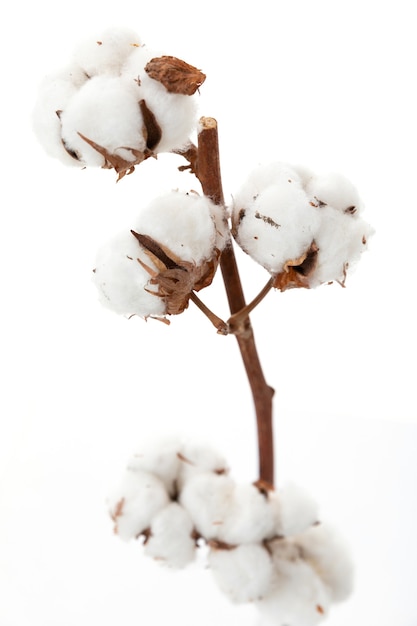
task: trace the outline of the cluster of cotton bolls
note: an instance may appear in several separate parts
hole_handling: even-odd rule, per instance
[[[206,197],[193,192],[188,193],[173,191],[153,200],[150,205],[142,210],[132,229],[127,229],[102,246],[97,255],[94,273],[94,282],[98,289],[101,303],[115,312],[129,316],[156,317],[180,313],[187,307],[190,294],[210,284],[215,273],[219,256],[230,237],[223,207],[217,206]]]
[[[363,205],[356,189],[350,181],[338,174],[317,175],[304,168],[277,162],[267,165],[261,165],[251,173],[235,196],[232,211],[232,226],[234,237],[241,248],[275,277],[274,286],[282,290],[292,287],[315,287],[321,284],[336,281],[344,285],[347,270],[355,265],[366,247],[373,230],[361,217]]]
[[[75,50],[71,61],[67,67],[45,77],[40,87],[33,118],[35,132],[48,153],[66,163],[87,166],[114,167],[120,177],[146,158],[161,152],[169,152],[187,147],[197,122],[197,108],[194,94],[206,77],[199,70],[174,57],[159,56],[142,43],[136,33],[128,29],[112,28],[97,37],[81,42]]]
[[[109,498],[109,510],[115,525],[115,531],[123,540],[143,537],[145,554],[170,567],[182,568],[194,560],[197,546],[205,545],[208,550],[208,565],[219,588],[235,603],[254,602],[261,612],[276,625],[309,626],[318,623],[327,616],[331,604],[346,599],[352,588],[352,563],[345,545],[335,530],[319,520],[318,508],[314,500],[299,487],[289,484],[277,490],[266,489],[256,484],[238,484],[230,477],[224,457],[208,447],[170,439],[145,446],[131,458],[124,476]]]

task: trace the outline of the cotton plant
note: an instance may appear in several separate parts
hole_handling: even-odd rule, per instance
[[[48,154],[66,164],[86,169],[93,167],[114,170],[118,181],[138,170],[144,161],[167,152],[185,159],[178,172],[189,171],[196,179],[197,191],[181,188],[156,196],[147,206],[138,207],[137,218],[98,249],[92,278],[101,304],[126,318],[157,319],[169,324],[173,316],[184,313],[191,304],[204,314],[220,335],[235,334],[253,396],[256,417],[259,474],[251,484],[237,482],[222,454],[205,444],[177,438],[161,438],[139,444],[109,494],[107,505],[115,533],[124,541],[141,540],[144,554],[172,570],[187,567],[204,546],[209,568],[220,590],[234,603],[253,603],[269,623],[279,626],[311,626],[327,618],[332,604],[349,598],[353,583],[353,563],[343,538],[322,516],[314,498],[297,485],[279,483],[275,475],[272,412],[273,389],[266,382],[256,347],[250,314],[267,294],[299,288],[311,289],[330,284],[346,287],[347,278],[367,248],[374,229],[363,219],[364,206],[356,187],[340,173],[316,173],[304,166],[278,161],[256,165],[233,192],[230,206],[223,200],[216,119],[198,116],[198,103],[205,76],[201,70],[176,57],[150,49],[133,30],[112,27],[97,37],[88,38],[77,46],[66,68],[47,75],[41,83],[33,117],[34,131]],[[265,269],[266,281],[252,302],[245,301],[235,250],[236,245]],[[225,320],[205,306],[201,294],[212,285],[214,276],[220,267],[231,315]]]

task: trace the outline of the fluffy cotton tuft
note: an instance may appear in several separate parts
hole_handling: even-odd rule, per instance
[[[198,533],[208,540],[219,538],[219,528],[224,524],[230,509],[230,501],[233,495],[234,485],[234,481],[228,476],[209,473],[202,473],[194,476],[185,483],[180,495],[180,502],[188,512],[193,520]]]
[[[149,284],[150,275],[138,261],[138,259],[157,270],[148,257],[141,249],[137,241],[130,231],[126,230],[101,247],[97,254],[93,279],[98,291],[101,304],[117,313],[128,316],[137,315],[146,318],[150,316],[160,317],[165,314],[165,302],[155,294],[155,288]]]
[[[227,515],[218,529],[218,537],[220,540],[230,544],[243,544],[257,542],[261,542],[266,538],[272,535],[275,530],[275,520],[273,507],[271,507],[267,494],[262,493],[256,486],[248,484],[236,484],[231,494]]]
[[[134,226],[134,230],[142,234],[148,235],[171,251],[182,260],[190,263],[199,264],[214,257],[216,250],[222,251],[228,240],[228,230],[224,215],[224,208],[216,205],[206,196],[201,196],[193,192],[187,193],[173,191],[157,198],[146,208],[142,210]]]
[[[273,568],[272,561],[268,552],[262,545],[255,543],[238,546],[232,549],[222,549],[214,548],[210,550],[208,561],[215,580],[219,587],[233,602],[240,603],[251,602],[259,600],[268,593],[273,575]]]
[[[146,143],[143,133],[143,118],[138,103],[135,85],[123,78],[105,75],[91,78],[72,98],[60,116],[62,141],[69,152],[73,153],[84,165],[104,167],[106,160],[102,153],[87,142],[85,138],[93,142],[111,154],[132,162],[137,158],[136,153],[146,151]]]
[[[144,443],[141,447],[137,449],[128,462],[128,468],[132,470],[143,470],[155,474],[164,484],[171,496],[176,497],[177,489],[178,476],[180,472],[182,443],[176,438],[172,437],[166,439]]]
[[[169,497],[164,485],[156,476],[144,471],[131,471],[127,470],[124,475],[119,485],[115,487],[108,499],[108,503],[110,514],[115,524],[115,531],[121,539],[128,540],[135,538],[151,527],[155,515],[169,503]]]
[[[179,568],[183,568],[194,560],[196,544],[192,534],[193,532],[193,523],[188,513],[177,502],[172,502],[164,508],[154,517],[150,531],[150,535],[145,544],[145,554],[155,559],[168,567]]]
[[[330,603],[330,598],[328,589],[316,573],[307,563],[300,559],[291,560],[277,559],[273,557],[274,565],[274,578],[269,592],[257,605],[260,611],[276,626],[313,626],[319,623],[326,617]]]
[[[339,602],[344,600],[349,597],[353,589],[354,569],[350,552],[344,540],[337,531],[332,526],[322,523],[309,529],[295,540],[302,550],[304,559],[310,564],[331,591],[331,597],[333,602]]]
[[[112,27],[99,34],[95,37],[91,36],[80,41],[76,46],[73,55],[73,60],[85,73],[89,77],[104,73],[116,75],[120,74],[123,65],[127,59],[141,43],[139,36],[135,31],[129,29],[118,27]]]
[[[293,483],[288,483],[279,490],[280,530],[284,536],[289,536],[301,533],[308,529],[319,520],[318,504],[304,489]]]
[[[315,287],[324,283],[336,281],[344,285],[347,271],[353,268],[366,248],[373,228],[359,217],[363,204],[354,185],[340,174],[317,176],[305,168],[277,163],[265,166],[259,166],[249,177],[235,196],[232,212],[233,234],[237,242],[252,258],[263,266],[275,277],[274,287],[284,290],[293,287]]]

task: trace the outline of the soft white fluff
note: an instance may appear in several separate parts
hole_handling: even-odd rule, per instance
[[[221,221],[223,209],[215,205],[209,198],[192,193],[186,193],[173,191],[157,198],[151,202],[149,206],[142,210],[133,228],[137,232],[148,235],[170,250],[179,258],[190,263],[199,264],[214,257],[216,248],[223,249],[227,240],[228,234],[226,224]]]
[[[287,483],[280,488],[277,497],[279,502],[280,516],[280,527],[282,535],[289,536],[301,533],[308,529],[319,520],[318,504],[307,491],[293,483]]]
[[[98,290],[100,302],[106,307],[120,314],[127,315],[137,315],[145,318],[149,316],[163,316],[165,312],[165,303],[161,298],[148,291],[155,288],[149,284],[150,275],[138,262],[138,258],[156,271],[156,269],[141,248],[137,240],[127,228],[126,230],[101,247],[97,254],[93,281]]]
[[[180,502],[188,512],[193,520],[196,530],[207,540],[219,538],[219,529],[225,522],[229,514],[231,498],[233,498],[234,482],[229,476],[209,473],[201,473],[192,477],[185,483],[180,496]]]
[[[221,590],[234,602],[238,603],[258,601],[267,594],[270,588],[273,575],[273,569],[271,557],[265,548],[261,544],[253,543],[238,546],[232,550],[211,548],[208,558],[208,562],[216,582]]]
[[[102,32],[79,41],[74,50],[73,59],[76,64],[90,77],[100,74],[107,73],[116,75],[120,74],[121,69],[126,60],[129,56],[141,43],[139,36],[134,30],[121,27],[111,27]]]
[[[177,480],[178,489],[182,489],[189,480],[199,474],[206,473],[212,473],[218,475],[227,474],[228,468],[226,460],[221,453],[207,444],[187,440],[182,443],[181,449],[180,462]]]
[[[83,164],[71,156],[64,148],[61,135],[61,122],[59,116],[80,88],[87,80],[85,74],[75,66],[69,66],[64,69],[48,75],[44,78],[39,86],[37,99],[32,114],[32,121],[33,129],[38,140],[49,155],[60,160],[65,164],[79,167]]]
[[[277,558],[274,553],[273,557],[274,569],[274,575],[269,593],[256,605],[260,611],[276,626],[314,626],[324,619],[327,615],[330,603],[330,594],[327,587],[309,564],[299,558],[289,559]]]
[[[182,448],[181,441],[175,437],[145,442],[137,449],[128,462],[128,468],[134,470],[138,469],[147,471],[154,474],[162,480],[171,496],[175,496],[177,491],[177,482],[181,464],[180,455]]]
[[[331,591],[331,597],[333,602],[337,602],[345,600],[352,592],[354,575],[354,567],[350,552],[344,539],[342,538],[337,530],[328,524],[322,523],[309,529],[304,533],[295,539],[296,543],[302,548],[304,560],[311,565]]]
[[[320,204],[324,204],[329,205],[342,212],[346,211],[351,214],[357,214],[363,210],[363,203],[356,188],[351,181],[344,176],[338,173],[329,173],[327,174],[310,176],[305,185],[306,192],[312,201],[316,201]]]
[[[68,147],[78,154],[81,161],[85,164],[91,166],[103,166],[105,162],[104,157],[81,137],[80,133],[108,151],[117,155],[129,161],[133,161],[137,158],[131,149],[141,152],[145,150],[146,144],[143,134],[143,119],[138,103],[135,85],[122,78],[104,75],[94,77],[84,84],[80,90],[75,93],[65,108],[61,116],[61,133],[62,139]]]
[[[218,538],[226,543],[235,544],[240,544],[257,542],[262,542],[265,538],[274,534],[275,526],[275,521],[274,512],[266,495],[260,492],[258,488],[250,484],[235,484],[230,499],[227,516],[224,519],[222,524],[218,528]]]
[[[142,471],[133,471],[127,470],[119,483],[113,490],[108,499],[109,511],[115,522],[115,531],[122,539],[127,540],[137,537],[150,527],[156,514],[169,504],[169,497],[164,485],[155,475]]]
[[[179,568],[183,568],[195,558],[195,541],[192,536],[193,524],[189,515],[178,503],[172,502],[156,514],[152,522],[151,533],[145,545],[145,554],[152,557],[168,567]]]

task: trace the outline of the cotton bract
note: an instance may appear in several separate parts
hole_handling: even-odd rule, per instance
[[[344,284],[347,271],[355,265],[366,247],[373,230],[359,215],[362,210],[362,203],[355,187],[345,178],[336,174],[317,176],[305,168],[286,165],[278,162],[265,166],[259,166],[249,177],[235,196],[232,212],[233,234],[238,244],[256,261],[265,267],[275,279],[274,286],[282,290],[292,287],[315,287],[321,284],[334,281]]]

